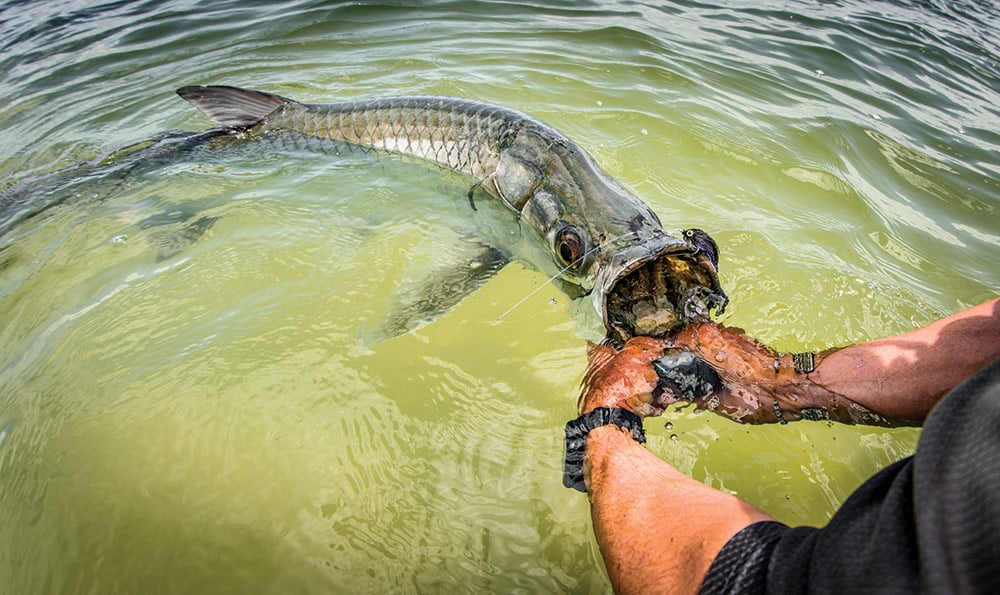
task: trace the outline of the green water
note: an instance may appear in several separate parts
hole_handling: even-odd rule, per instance
[[[9,593],[607,592],[609,587],[591,529],[586,499],[561,486],[562,426],[572,416],[592,325],[537,272],[512,264],[453,311],[411,333],[369,346],[363,339],[384,315],[397,288],[409,291],[438,264],[457,258],[467,188],[433,170],[393,161],[247,152],[166,164],[118,181],[88,186],[0,238],[0,591]],[[211,124],[172,92],[182,85],[220,83],[258,88],[313,102],[394,94],[449,94],[506,104],[543,119],[589,150],[607,171],[649,203],[669,228],[703,227],[721,244],[721,280],[733,302],[723,318],[783,350],[817,349],[902,332],[996,295],[1000,284],[1000,45],[1000,12],[994,4],[786,3],[552,4],[245,2],[0,3],[0,174],[12,186],[169,129],[199,130]],[[672,411],[646,422],[650,449],[699,480],[737,494],[790,524],[823,524],[851,491],[877,469],[912,452],[918,432],[808,423],[751,428],[706,414]],[[202,216],[216,218],[204,235],[172,254],[179,231]],[[186,221],[144,228],[138,222],[174,211],[192,216]]]

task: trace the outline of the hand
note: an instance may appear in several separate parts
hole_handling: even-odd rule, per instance
[[[781,356],[745,333],[742,329],[725,327],[712,321],[688,326],[664,340],[664,347],[683,350],[681,354],[696,357],[702,364],[706,364],[718,374],[720,382],[713,390],[703,390],[699,395],[679,395],[672,391],[676,401],[686,400],[700,409],[706,409],[743,423],[784,422],[801,417],[789,403],[783,403],[781,396],[791,388],[799,386],[805,389],[806,377],[796,372],[789,356]],[[672,361],[657,362],[661,375],[670,368]],[[784,412],[787,407],[790,415],[786,418]]]
[[[664,340],[645,337],[632,338],[619,352],[612,346],[590,344],[588,352],[588,370],[584,380],[580,403],[581,414],[599,407],[625,408],[643,417],[660,415],[673,402],[691,403],[700,409],[706,409],[744,423],[762,423],[782,421],[775,411],[775,392],[778,384],[789,383],[794,372],[790,363],[778,376],[773,367],[777,355],[738,329],[722,327],[713,322],[690,326]]]
[[[773,365],[774,355],[739,329],[730,329],[711,323],[690,326],[668,338],[634,337],[619,351],[610,346],[589,344],[588,367],[580,400],[580,412],[585,413],[598,407],[625,408],[642,417],[658,416],[672,403],[687,402],[745,423],[779,422],[773,408],[774,398],[769,395],[772,386],[759,386],[760,379],[753,373]]]
[[[651,363],[663,355],[663,341],[648,337],[637,337],[632,339],[619,351],[612,346],[588,344],[588,370],[583,382],[583,388],[580,399],[580,414],[602,407],[626,409],[642,417],[660,415],[671,400],[661,393],[655,400],[653,394],[661,380]]]
[[[778,354],[748,335],[742,329],[725,327],[712,321],[690,325],[670,336],[663,338],[638,337],[631,339],[620,352],[606,345],[591,345],[588,354],[589,364],[580,400],[580,412],[584,413],[598,407],[625,408],[643,417],[660,415],[671,403],[689,403],[700,409],[708,410],[741,423],[783,423],[804,419],[893,426],[899,423],[875,413],[865,407],[810,380],[807,374],[796,371],[791,354]]]
[[[784,423],[801,419],[832,420],[853,424],[890,425],[894,423],[859,404],[810,380],[807,374],[796,370],[792,355],[777,353],[748,335],[742,329],[725,327],[712,321],[688,326],[663,341],[664,347],[685,350],[716,371],[722,386],[693,397],[689,395],[684,398],[700,409],[706,409],[742,423]],[[662,375],[663,368],[670,368],[661,364],[658,368]],[[817,356],[817,362],[826,354],[822,353]],[[674,400],[681,400],[674,390]]]

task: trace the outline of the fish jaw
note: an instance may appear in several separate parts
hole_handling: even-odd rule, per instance
[[[728,298],[720,287],[716,268],[709,255],[695,247],[658,229],[649,229],[639,238],[619,247],[603,250],[599,260],[592,298],[594,307],[602,316],[608,337],[623,344],[635,336],[662,336],[677,328],[694,321],[709,319],[712,309],[718,315],[724,311]]]

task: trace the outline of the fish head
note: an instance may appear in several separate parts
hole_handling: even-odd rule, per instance
[[[609,338],[622,343],[635,336],[661,336],[691,322],[709,319],[712,310],[721,315],[729,299],[719,285],[716,262],[717,252],[710,252],[669,234],[661,228],[651,226],[627,236],[627,241],[612,241],[598,252],[595,279],[591,297],[594,307],[602,317]]]
[[[498,196],[518,212],[522,223],[535,230],[546,253],[544,260],[556,265],[558,277],[575,287],[577,295],[590,294],[597,312],[602,318],[608,337],[623,344],[635,335],[660,336],[690,322],[708,318],[713,310],[720,314],[729,302],[718,281],[718,246],[707,233],[698,229],[685,230],[679,238],[666,232],[656,214],[644,203],[604,173],[586,153],[565,139],[548,137],[524,130],[502,156],[494,181]]]
[[[712,313],[721,314],[729,301],[718,280],[718,246],[707,233],[699,229],[685,230],[678,238],[664,230],[655,214],[643,205],[617,197],[612,204],[618,208],[588,208],[585,202],[568,198],[555,190],[542,188],[537,190],[521,215],[541,236],[547,259],[556,264],[558,276],[581,295],[590,294],[593,305],[602,319],[608,337],[623,344],[635,336],[662,336],[689,322],[708,319]]]

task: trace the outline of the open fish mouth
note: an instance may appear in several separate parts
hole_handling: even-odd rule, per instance
[[[707,254],[688,244],[664,234],[655,238],[626,247],[616,253],[598,272],[593,293],[594,305],[602,315],[608,337],[622,343],[635,336],[662,336],[690,322],[708,319],[713,309],[717,315],[723,313],[729,299],[719,285],[716,268]]]

